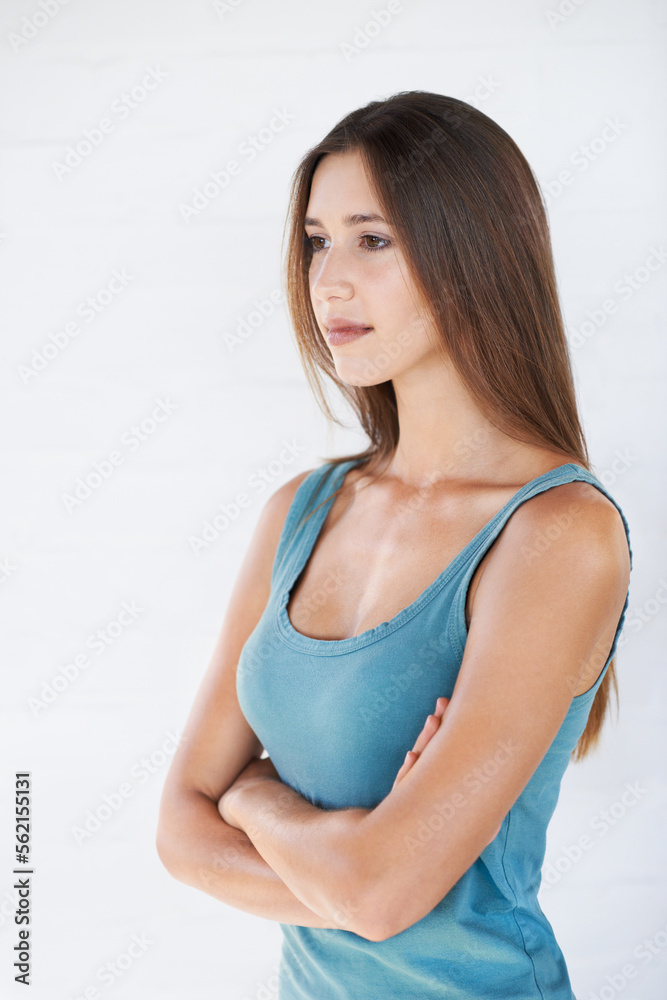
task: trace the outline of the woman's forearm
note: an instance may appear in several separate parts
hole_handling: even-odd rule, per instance
[[[214,802],[202,793],[190,792],[164,798],[161,806],[157,845],[159,856],[170,874],[178,880],[208,894],[232,907],[278,922],[318,928],[333,928],[338,926],[318,915],[298,899],[258,852],[246,834],[223,821]]]
[[[359,884],[361,867],[358,861],[356,848],[362,823],[371,810],[360,808],[329,810],[320,809],[279,780],[265,779],[260,777],[233,785],[224,796],[223,814],[249,837],[259,853],[304,904],[329,917],[336,927],[360,933],[361,897],[366,895]]]

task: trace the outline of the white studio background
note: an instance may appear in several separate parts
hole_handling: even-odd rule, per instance
[[[274,997],[281,929],[174,881],[160,864],[154,844],[159,796],[171,754],[213,650],[234,578],[267,495],[297,473],[366,443],[346,410],[341,428],[328,429],[302,373],[281,295],[280,250],[289,181],[301,155],[348,111],[401,90],[426,89],[469,100],[507,129],[531,163],[547,195],[555,258],[583,416],[595,469],[629,517],[634,558],[630,606],[617,657],[621,714],[608,719],[599,751],[567,772],[549,835],[540,901],[562,946],[579,1000],[663,1000],[667,991],[666,712],[665,361],[665,0],[457,0],[381,0],[377,3],[247,0],[5,0],[0,13],[2,116],[2,472],[0,539],[3,695],[1,705],[0,994],[24,996],[14,978],[14,773],[32,771],[32,993],[35,1000],[110,997],[114,1000],[237,1000]],[[98,972],[124,955],[134,936],[144,944],[119,974]],[[241,164],[236,175],[224,177],[230,159]]]

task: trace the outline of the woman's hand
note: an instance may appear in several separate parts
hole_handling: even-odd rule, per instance
[[[398,772],[394,781],[393,788],[404,777],[412,767],[425,747],[433,736],[438,730],[440,725],[440,721],[450,700],[444,696],[438,698],[436,704],[435,713],[427,717],[423,727],[412,749],[408,751],[406,758]]]
[[[443,696],[437,699],[436,706],[434,714],[427,716],[423,727],[412,749],[408,751],[406,758],[398,772],[393,784],[393,789],[400,782],[414,765],[425,747],[433,736],[438,730],[446,709],[449,705],[450,699]],[[493,834],[489,843],[496,838],[502,826],[502,822]]]
[[[263,780],[281,780],[277,771],[269,757],[263,758],[253,757],[220,798],[218,802],[218,811],[225,822],[238,829],[242,829],[235,821],[233,811],[233,800],[235,795],[250,783]]]

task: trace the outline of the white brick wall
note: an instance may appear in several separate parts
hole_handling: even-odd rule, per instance
[[[600,752],[568,772],[549,834],[547,861],[558,875],[540,897],[565,952],[578,997],[663,1000],[667,982],[665,810],[665,581],[667,577],[665,427],[664,266],[644,281],[643,261],[665,240],[664,0],[407,2],[365,47],[359,31],[385,3],[231,0],[227,3],[111,0],[6,0],[0,12],[3,207],[0,215],[4,326],[0,394],[4,435],[0,599],[3,615],[2,782],[4,862],[0,879],[0,945],[3,983],[12,980],[10,793],[15,770],[32,769],[34,798],[34,998],[79,997],[95,985],[103,997],[171,1000],[270,996],[280,945],[279,926],[233,909],[168,878],[153,849],[156,810],[167,763],[143,781],[141,762],[182,726],[215,642],[232,584],[268,489],[198,556],[187,540],[290,441],[302,449],[271,486],[363,442],[359,433],[327,428],[305,383],[282,304],[233,352],[224,341],[254,305],[280,289],[279,253],[288,182],[300,156],[347,111],[401,89],[427,89],[475,101],[516,139],[550,195],[551,235],[593,462],[630,519],[635,563],[629,617],[618,659],[621,707],[618,723],[608,722]],[[224,190],[187,222],[178,207],[233,157],[243,165]],[[101,830],[78,846],[71,829],[124,782],[131,792]],[[88,651],[89,665],[36,717],[27,703],[75,657]],[[117,465],[90,497],[68,512],[62,495],[114,451]],[[96,971],[125,952],[133,934],[152,941],[121,977],[101,982]],[[239,145],[270,122],[277,109],[292,118],[251,163]],[[78,165],[59,171],[67,149],[94,129],[97,145]],[[134,604],[101,654],[86,647],[87,638]],[[131,429],[158,408],[163,421],[141,442]],[[24,372],[57,333],[59,345],[41,371]],[[617,122],[618,138],[604,146],[594,142],[609,119]],[[619,805],[627,783],[643,788],[630,805]],[[594,845],[577,856],[576,845],[585,833]]]

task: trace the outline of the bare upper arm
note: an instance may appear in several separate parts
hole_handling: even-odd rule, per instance
[[[298,487],[311,470],[306,470],[291,479],[272,494],[266,502],[259,518],[230,596],[220,633],[209,665],[200,685],[167,777],[163,795],[166,800],[180,790],[199,791],[216,802],[252,757],[260,755],[263,748],[241,711],[236,692],[236,670],[242,648],[261,617],[269,598],[271,574],[278,543],[288,510]]]
[[[629,584],[629,554],[624,528],[617,509],[593,485],[565,484],[532,498],[516,510],[504,527],[478,586],[474,611],[458,677],[443,721],[409,772],[360,825],[356,854],[367,876],[359,876],[371,914],[383,914],[384,936],[392,936],[422,918],[442,899],[480,855],[538,767],[567,714],[577,682],[603,634],[618,623]],[[580,509],[560,535],[548,530],[568,508],[574,494],[581,498]],[[554,540],[535,560],[526,558],[537,531]],[[424,823],[433,836],[420,838]],[[476,774],[486,776],[483,782],[473,780]]]

